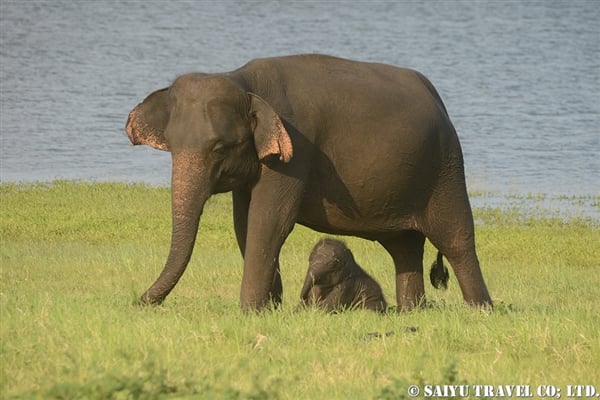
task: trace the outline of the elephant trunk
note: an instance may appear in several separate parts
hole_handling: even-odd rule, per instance
[[[311,290],[314,286],[315,279],[311,272],[309,270],[306,277],[301,291],[301,295],[300,295],[302,303],[307,304],[308,304],[310,300],[309,295]]]
[[[170,251],[162,273],[152,285],[140,298],[142,304],[154,305],[162,303],[184,273],[192,254],[200,219],[205,202],[211,195],[208,175],[203,167],[202,159],[198,154],[183,152],[172,155],[172,231]]]

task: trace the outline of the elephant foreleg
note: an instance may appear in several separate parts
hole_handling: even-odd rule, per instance
[[[245,252],[248,229],[248,215],[251,197],[249,191],[244,190],[233,191],[233,205],[234,225],[237,241],[242,257],[245,257]],[[278,260],[277,262],[274,275],[269,293],[269,297],[276,307],[282,300],[282,294],[283,290],[279,264]]]
[[[265,168],[262,178],[251,191],[247,217],[246,239],[243,247],[244,259],[244,269],[240,299],[243,310],[262,309],[271,301],[277,304],[281,302],[282,292],[282,285],[280,273],[279,254],[284,242],[294,226],[300,203],[302,191],[302,184],[294,178],[280,175],[269,169]]]

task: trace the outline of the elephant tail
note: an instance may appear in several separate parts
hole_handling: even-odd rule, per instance
[[[438,250],[437,256],[437,260],[433,262],[430,272],[430,280],[432,285],[437,289],[447,289],[448,285],[449,276],[449,272],[447,268],[443,263],[443,257],[442,253]]]

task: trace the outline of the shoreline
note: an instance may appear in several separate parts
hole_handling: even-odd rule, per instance
[[[594,225],[600,225],[600,194],[580,194],[538,193],[534,192],[524,193],[517,191],[502,191],[473,189],[469,191],[469,197],[474,214],[478,211],[488,212],[494,210],[513,214],[518,213],[523,218],[548,218],[566,221],[577,220],[589,221]],[[57,179],[50,181],[34,181],[6,182],[0,180],[0,187],[3,191],[7,187],[18,187],[22,190],[37,188],[50,187],[54,185],[78,185],[101,186],[105,185],[119,187],[125,186],[140,187],[151,189],[170,189],[170,184],[156,184],[139,181],[97,180],[75,179]],[[477,223],[477,214],[475,218]]]

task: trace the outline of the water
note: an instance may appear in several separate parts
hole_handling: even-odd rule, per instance
[[[150,148],[129,146],[123,129],[129,111],[151,91],[166,86],[179,74],[191,71],[217,72],[232,70],[257,57],[316,52],[363,60],[377,61],[419,69],[433,81],[442,96],[462,141],[469,187],[473,190],[560,195],[598,195],[600,191],[600,3],[594,1],[485,2],[481,1],[348,2],[196,1],[3,1],[0,5],[0,101],[0,178],[3,182],[63,179],[138,181],[156,185],[168,185],[170,177],[170,155]]]

